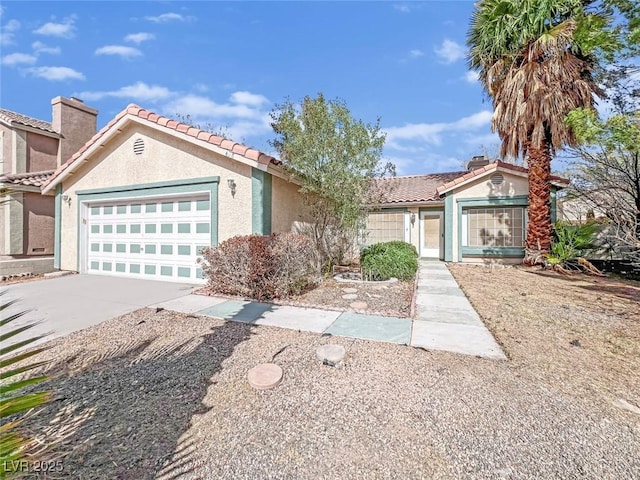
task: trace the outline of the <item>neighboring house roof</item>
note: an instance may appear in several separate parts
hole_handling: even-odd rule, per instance
[[[130,104],[97,133],[69,159],[58,168],[49,180],[43,186],[43,193],[49,190],[68,173],[72,172],[95,148],[101,145],[117,131],[128,121],[134,121],[157,128],[158,126],[172,134],[201,144],[229,158],[239,159],[238,157],[255,164],[266,166],[271,165],[282,165],[282,162],[274,157],[255,149],[188,125],[157,114],[134,104]]]
[[[42,130],[51,133],[59,134],[60,133],[55,131],[50,123],[8,110],[4,109],[0,109],[0,120],[13,127],[16,124]]]
[[[434,174],[390,177],[377,180],[377,187],[379,187],[381,192],[381,203],[386,204],[399,203],[422,202],[434,201],[439,200],[438,187],[465,174],[467,172],[449,172]]]
[[[16,174],[2,175],[0,177],[0,184],[20,186],[26,186],[41,187],[51,176],[54,172],[54,170],[48,170],[50,171],[32,172]]]
[[[491,173],[502,170],[522,176],[527,176],[529,172],[527,168],[511,164],[497,160],[487,165],[465,173],[457,178],[451,180],[437,188],[438,195],[441,195],[462,185],[476,180]],[[569,180],[561,177],[552,175],[551,180],[552,184],[559,187],[565,187],[569,185]]]

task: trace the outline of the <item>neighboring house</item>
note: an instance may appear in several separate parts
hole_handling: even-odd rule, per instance
[[[237,235],[264,234],[294,230],[297,222],[307,221],[298,185],[290,181],[279,160],[259,151],[159,115],[135,105],[129,105],[62,165],[43,186],[43,194],[55,194],[55,233],[54,252],[56,268],[86,273],[193,283],[202,281],[202,270],[198,262],[200,250]]]
[[[0,109],[0,192],[9,189],[12,193],[0,205],[0,275],[9,275],[19,273],[41,273],[53,270],[54,236],[54,197],[41,195],[40,187],[66,159],[95,134],[97,111],[85,105],[80,100],[57,97],[52,100],[52,123],[46,122],[4,109]]]
[[[413,244],[417,249],[421,257],[441,259],[452,262],[476,262],[483,261],[517,263],[523,259],[526,234],[528,195],[528,172],[526,168],[497,161],[491,162],[483,157],[474,157],[466,171],[386,178],[379,181],[381,190],[385,192],[380,209],[368,215],[366,244],[392,240],[403,240]],[[557,190],[568,186],[568,180],[553,176],[552,181],[551,214],[554,221],[556,213],[555,199]]]

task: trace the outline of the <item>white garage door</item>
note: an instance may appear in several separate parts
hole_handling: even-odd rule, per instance
[[[88,273],[194,283],[202,283],[202,271],[197,262],[200,250],[211,244],[211,203],[208,195],[169,197],[91,203],[88,207],[88,235],[86,268]]]

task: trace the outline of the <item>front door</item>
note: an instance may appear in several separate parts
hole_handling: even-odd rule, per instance
[[[440,259],[444,258],[443,251],[444,238],[443,235],[443,212],[421,212],[420,217],[420,256],[428,258],[436,258]]]

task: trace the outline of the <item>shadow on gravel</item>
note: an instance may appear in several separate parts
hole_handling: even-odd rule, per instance
[[[61,472],[50,472],[38,478],[107,479],[169,479],[178,478],[194,470],[194,452],[197,446],[191,438],[183,435],[189,430],[192,416],[208,412],[203,403],[213,375],[221,369],[222,362],[233,354],[235,347],[250,338],[252,327],[243,323],[226,322],[206,334],[167,344],[167,340],[156,342],[156,338],[139,341],[125,339],[105,354],[80,359],[83,367],[54,377],[44,384],[44,388],[52,390],[56,399],[34,418],[31,428],[48,425],[41,437],[49,444],[56,442],[53,452],[59,452],[63,467]]]

